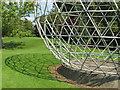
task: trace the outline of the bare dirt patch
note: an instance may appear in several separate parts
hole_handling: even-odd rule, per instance
[[[51,72],[53,73],[51,75],[57,79],[57,80],[65,82],[69,84],[70,85],[81,88],[99,88],[97,87],[92,87],[81,84],[79,84],[75,81],[69,79],[61,75],[58,71],[58,68],[59,70],[62,66],[63,65],[60,65],[56,66],[51,66],[49,67]],[[72,76],[71,75],[71,77],[72,77]]]
[[[49,67],[51,72],[51,75],[57,79],[57,80],[65,82],[69,84],[70,85],[81,88],[89,88],[89,90],[118,90],[117,87],[117,80],[116,82],[117,78],[115,77],[106,77],[104,78],[99,75],[96,74],[92,75],[89,76],[89,75],[83,72],[78,72],[73,70],[69,70],[71,69],[64,67],[63,65],[59,65],[57,66],[51,66]],[[112,82],[110,81],[116,81],[112,83],[110,83],[108,82]],[[113,83],[115,83],[116,87],[114,87]],[[103,87],[99,87],[102,85],[104,85]]]

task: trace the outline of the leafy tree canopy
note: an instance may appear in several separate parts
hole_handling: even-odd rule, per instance
[[[34,36],[33,33],[33,31],[32,22],[28,21],[27,19],[25,20],[21,20],[22,17],[27,17],[34,13],[34,3],[32,2],[9,2],[5,3],[7,2],[2,2],[2,32],[3,34],[1,35],[6,36],[21,36],[19,37],[24,36]]]

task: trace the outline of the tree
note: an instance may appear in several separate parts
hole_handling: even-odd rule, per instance
[[[30,16],[30,13],[31,15],[34,11],[34,3],[32,2],[18,2],[20,3],[16,2],[12,2],[6,3],[7,2],[2,2],[2,35],[5,36],[21,36],[19,37],[24,36],[35,36],[31,34],[33,34],[33,31],[32,22],[31,22],[27,20],[21,20],[22,17]]]
[[[83,25],[87,23],[87,29],[86,27],[83,31],[83,27],[77,27],[77,32],[81,33],[82,36],[89,36],[89,34],[93,36],[97,36],[99,37],[99,35],[97,34],[101,33],[105,36],[120,36],[120,34],[117,33],[119,33],[120,25],[119,12],[120,12],[119,10],[116,12],[101,12],[103,13],[99,12],[94,12],[94,15],[92,12],[89,12],[89,15],[90,13],[92,20],[93,18],[93,21],[96,25],[98,29],[98,33],[93,26],[94,26],[92,22],[90,20],[88,23],[89,17],[87,16],[87,12],[81,12],[81,20],[80,18],[78,19],[76,24],[74,25],[79,26],[85,26]],[[113,10],[113,7],[116,11],[116,5],[115,7],[114,2],[108,3],[110,2],[92,2],[92,5],[88,8],[91,10],[106,10],[110,9]],[[74,4],[66,3],[65,2],[63,6],[63,3],[59,2],[57,2],[58,7],[61,8],[62,6],[61,12],[67,12],[71,10],[72,11],[76,10],[78,11],[82,11],[84,10],[82,6],[75,6],[74,8]],[[67,23],[72,26],[72,22],[73,24],[75,19],[79,17],[76,15],[80,13],[71,13],[71,16],[70,16],[66,14],[66,17],[68,17],[66,20]],[[92,39],[91,40],[92,41],[89,41],[89,44],[95,45],[94,44],[94,42],[99,42],[100,38],[94,38]],[[117,18],[111,26],[110,25],[109,28],[107,22],[108,23],[110,23],[113,18],[116,14],[117,13]],[[62,31],[63,31],[62,34],[67,34],[71,32],[67,26],[66,25],[67,33],[63,28]],[[117,41],[118,44],[119,42],[119,41],[117,38],[116,41],[115,41],[112,42],[111,46],[115,46]],[[60,17],[61,19],[60,14],[57,20],[56,18],[56,24],[59,23],[57,24],[62,24],[59,20]],[[110,43],[112,39],[107,39],[106,37],[105,41],[108,45]],[[85,42],[86,42],[87,44],[89,39],[90,40],[90,37],[89,38],[83,37],[82,40],[83,38]],[[53,20],[55,16],[54,14],[52,15],[53,16],[49,15],[48,16],[48,21],[51,22],[49,19],[49,16],[51,16],[51,17]],[[85,6],[86,8],[89,2],[83,2]],[[75,42],[77,42],[77,38],[75,38],[77,37],[73,38]],[[99,45],[103,46],[103,42],[101,41]],[[117,2],[119,8],[120,8],[120,2]],[[54,9],[52,10],[56,11],[55,10],[57,11],[57,9],[55,9],[55,5],[54,3]],[[76,30],[72,29],[75,35]],[[58,30],[61,30],[61,27],[59,27]],[[80,2],[78,2],[75,4],[80,4]],[[63,17],[65,17],[65,14],[63,14]],[[94,17],[94,16],[98,16],[99,17]],[[106,29],[106,26],[107,28],[108,26],[107,30],[104,29]],[[80,42],[82,43],[81,39]],[[68,40],[67,38],[66,41]],[[71,8],[72,6],[72,10]],[[91,15],[93,14],[93,16]],[[71,18],[71,22],[70,20]],[[54,13],[53,11],[52,12]],[[77,16],[74,16],[75,15]],[[103,16],[104,15],[106,16]],[[63,21],[64,23],[64,20]]]

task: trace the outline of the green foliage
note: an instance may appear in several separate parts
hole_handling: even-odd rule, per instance
[[[33,32],[29,30],[27,31],[23,31],[19,29],[15,29],[17,30],[13,30],[11,34],[9,35],[13,37],[15,36],[16,37],[21,37],[19,38],[24,37],[28,37],[35,36],[35,35],[31,33]]]
[[[23,2],[25,3],[21,2],[17,3],[19,2],[13,2],[5,3],[7,2],[2,2],[2,32],[3,36],[13,36],[11,37],[16,36],[20,37],[29,36],[34,36],[33,31],[32,22],[28,21],[27,19],[23,20],[20,19],[27,16],[31,16],[29,15],[32,14],[34,10],[33,3],[34,2]]]
[[[95,13],[89,12],[89,14],[93,20],[91,21],[86,12],[78,13],[60,14],[56,14],[57,10],[58,9],[53,9],[53,10],[47,17],[48,20],[51,24],[54,21],[56,29],[54,29],[57,34],[59,34],[60,31],[62,26],[61,27],[56,24],[62,24],[66,25],[65,20],[69,25],[74,26],[81,26],[83,27],[78,27],[72,28],[74,35],[79,35],[77,34],[84,36],[91,36],[89,35],[95,36],[99,36],[99,34],[103,36],[120,36],[119,32],[120,26],[120,22],[119,17],[120,12],[119,10],[116,12],[93,12]],[[89,8],[89,10],[113,10],[113,7],[116,11],[117,10],[116,5],[112,5],[115,3],[103,2],[92,2]],[[84,11],[83,6],[79,5],[80,6],[76,5],[76,7],[74,4],[66,3],[64,4],[60,2],[57,3],[57,4],[60,9],[62,6],[61,12],[76,11]],[[89,43],[88,42],[93,45],[95,44],[94,42],[94,40],[97,44],[100,39],[98,38],[93,38],[93,40],[89,38],[84,37],[81,39],[83,39],[85,43],[81,40],[80,41],[81,44]],[[68,26],[64,26],[64,28],[62,28],[62,34],[67,35],[71,33],[71,32]],[[108,44],[110,43],[112,39],[105,39],[106,43]],[[111,44],[111,46],[115,46],[117,45],[115,41],[114,40]],[[78,43],[77,42],[78,38],[74,37],[74,42]],[[88,4],[87,2],[83,2],[86,8]],[[120,2],[117,2],[118,8],[120,8]],[[114,16],[118,17],[112,22],[111,21],[113,20]],[[61,16],[65,18],[66,19],[62,20]],[[116,39],[117,43],[119,43],[119,41],[120,40]],[[103,45],[103,43],[101,40],[100,45]],[[77,2],[77,4],[80,4],[80,2]],[[71,45],[73,41],[71,39]],[[72,15],[76,15],[77,16],[72,16]],[[84,26],[87,26],[85,29]],[[65,39],[66,41],[69,39]],[[56,20],[53,19],[56,18]],[[46,26],[49,27],[49,25]],[[94,26],[95,24],[96,28]],[[53,7],[55,7],[54,5]],[[52,16],[51,14],[52,12]],[[79,16],[80,14],[80,18]],[[61,18],[61,22],[60,20]],[[97,27],[97,31],[96,29]]]

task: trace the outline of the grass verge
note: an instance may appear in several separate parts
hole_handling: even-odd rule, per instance
[[[19,69],[22,69],[22,65],[24,65],[24,61],[25,62],[31,63],[30,62],[32,59],[32,63],[33,65],[34,61],[37,62],[37,57],[39,60],[39,62],[35,64],[37,64],[36,70],[40,71],[39,70],[40,62],[47,62],[46,65],[48,66],[51,65],[50,62],[51,60],[55,60],[51,62],[54,62],[56,64],[60,64],[60,62],[56,59],[54,57],[51,53],[46,47],[42,40],[40,38],[34,37],[27,37],[23,38],[13,37],[5,37],[4,39],[3,37],[3,42],[6,43],[7,43],[7,45],[11,45],[11,43],[11,42],[15,44],[17,46],[13,48],[13,46],[8,48],[7,47],[2,49],[2,87],[5,88],[76,88],[73,86],[69,85],[66,83],[55,80],[50,80],[46,78],[46,79],[44,78],[32,77],[29,75],[23,74],[18,72],[17,70],[9,68],[10,66],[12,67],[14,66],[12,61],[17,62],[15,63],[16,67],[14,67],[20,71]],[[5,60],[7,60],[9,56],[10,58],[11,56],[15,56],[14,58],[10,59],[11,61],[9,65],[10,65],[9,67],[6,65]],[[32,70],[33,70],[30,65],[32,64],[27,64],[26,65],[25,69],[29,72]],[[30,60],[26,60],[24,57],[28,57]],[[30,58],[33,56],[31,55],[36,55],[35,58]],[[25,44],[20,44],[21,42]],[[31,73],[36,73],[32,71]],[[47,56],[43,56],[43,54],[45,55]],[[20,60],[19,62],[16,60]],[[41,77],[44,77],[45,73],[44,76],[42,73],[43,76]],[[47,61],[46,60],[45,58],[47,58]],[[43,72],[44,74],[45,72],[45,71]],[[50,76],[49,73],[48,76]],[[17,43],[20,42],[19,44]],[[8,44],[9,42],[10,44]],[[19,63],[23,63],[21,64]],[[19,47],[21,48],[18,48]],[[27,56],[24,56],[25,55]],[[27,70],[28,69],[30,70]]]

